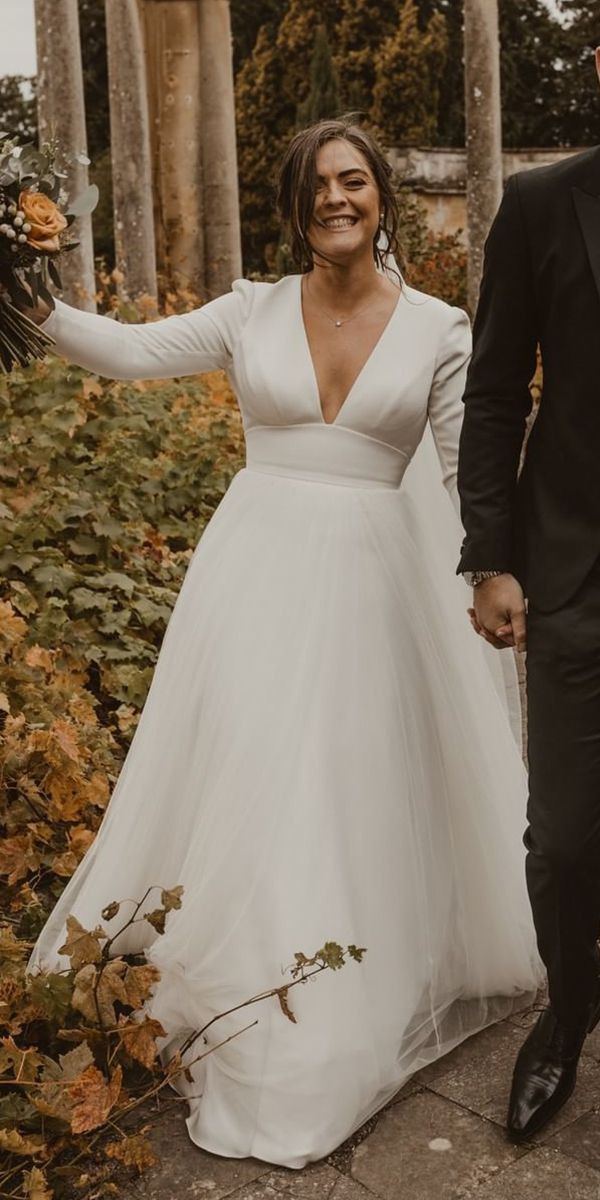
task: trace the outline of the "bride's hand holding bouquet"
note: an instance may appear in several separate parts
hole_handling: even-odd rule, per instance
[[[69,163],[55,142],[47,143],[39,150],[31,144],[20,145],[18,139],[0,134],[0,372],[9,373],[15,365],[26,366],[35,358],[43,358],[53,344],[51,338],[38,327],[52,311],[55,304],[48,285],[62,286],[58,266],[60,256],[76,247],[79,243],[71,240],[69,230],[75,219],[94,210],[98,197],[97,187],[93,184],[72,203],[65,187]],[[78,161],[90,161],[81,154]]]

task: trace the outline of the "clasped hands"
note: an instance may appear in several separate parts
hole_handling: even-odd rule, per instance
[[[524,594],[520,585],[515,577],[508,572],[480,582],[473,590],[473,607],[468,609],[471,624],[475,632],[481,636],[491,645],[499,649],[512,647],[521,652],[526,650],[526,614]]]

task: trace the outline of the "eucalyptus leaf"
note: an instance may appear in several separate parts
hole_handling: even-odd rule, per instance
[[[88,188],[83,192],[73,201],[69,205],[68,213],[78,217],[90,214],[96,208],[99,197],[99,190],[97,184],[90,184]]]
[[[59,290],[62,290],[62,284],[60,274],[57,266],[55,262],[52,258],[48,258],[48,270],[52,281]]]

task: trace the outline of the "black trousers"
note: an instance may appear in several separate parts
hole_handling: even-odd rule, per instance
[[[527,880],[540,953],[548,973],[551,1005],[560,1020],[572,1026],[585,1021],[599,972],[597,942],[600,936],[600,558],[577,592],[561,609],[546,614],[529,605],[527,667],[530,788],[525,839]]]

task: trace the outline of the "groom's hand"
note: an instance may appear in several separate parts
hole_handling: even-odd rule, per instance
[[[507,572],[483,581],[474,588],[473,596],[472,625],[491,644],[498,648],[514,647],[519,651],[526,651],[526,616],[524,595],[521,587],[515,577]]]

